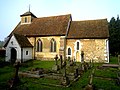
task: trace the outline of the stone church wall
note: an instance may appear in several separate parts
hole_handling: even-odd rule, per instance
[[[34,48],[33,51],[34,54],[34,50],[35,50],[35,54],[36,59],[43,60],[53,60],[57,53],[59,56],[60,42],[60,36],[50,36],[46,37],[36,37],[36,43],[39,38],[41,40],[43,45],[42,47],[42,49],[43,47],[42,52],[37,52],[35,49]],[[56,52],[50,52],[50,43],[51,39],[54,39],[56,42]],[[34,42],[35,44],[35,40],[32,36],[30,39],[29,37],[29,40],[34,47],[35,48],[37,47],[33,45],[35,45]]]
[[[107,57],[110,57],[106,55],[108,55],[107,52],[108,52],[107,49],[108,48],[107,45],[108,47],[106,40],[107,39],[68,39],[67,42],[67,48],[70,47],[72,48],[72,53],[71,57],[72,59],[75,58],[76,60],[77,61],[81,61],[81,53],[83,50],[84,54],[84,60],[87,62],[91,61],[89,60],[94,60],[96,62],[107,62],[109,58]],[[76,42],[79,41],[80,42],[79,46],[79,50],[76,50]],[[66,51],[67,53],[67,50]]]

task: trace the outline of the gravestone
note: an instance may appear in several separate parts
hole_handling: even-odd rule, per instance
[[[59,70],[58,61],[58,56],[57,54],[54,58],[55,60],[55,64],[52,68],[52,70],[57,71]]]
[[[84,63],[84,53],[85,52],[81,51],[81,63]]]
[[[67,58],[69,63],[70,63],[70,59],[72,58],[69,57]]]
[[[66,61],[64,61],[64,66],[63,64],[64,70],[64,72],[61,84],[64,86],[66,86],[70,83],[69,79],[66,75],[66,64],[67,66]]]
[[[82,75],[83,73],[82,65],[81,63],[78,69],[78,75]]]
[[[57,65],[58,56],[57,54],[54,58],[55,60],[55,64]]]
[[[92,64],[91,59],[89,63],[89,68],[92,68]]]
[[[120,70],[120,55],[118,55],[118,63],[119,67],[118,67]]]
[[[73,60],[70,60],[70,66],[73,66],[74,64]]]
[[[63,60],[62,55],[60,55],[60,62],[61,68],[62,70],[62,66]]]
[[[68,59],[68,63],[70,66],[70,60],[71,62],[70,57],[66,58]]]
[[[93,69],[89,79],[89,83],[88,84],[85,88],[85,90],[94,90],[93,83],[93,77],[95,70],[96,69]]]
[[[76,70],[75,68],[74,78],[77,78],[79,73],[78,71],[78,67]]]
[[[20,65],[20,62],[17,62],[14,66],[16,70],[15,69],[15,74],[14,81],[15,83],[19,82],[19,78],[18,73]]]
[[[87,71],[87,67],[86,63],[82,64],[84,65],[84,71]]]
[[[70,84],[70,81],[68,77],[65,77],[63,76],[61,84],[64,86],[66,86]]]
[[[11,88],[19,83],[20,81],[18,74],[19,69],[20,65],[20,62],[16,62],[14,65],[15,69],[14,79],[13,77],[12,79],[8,81],[8,83],[10,87]]]
[[[39,73],[37,74],[42,75],[44,73],[44,69],[42,68],[40,68],[39,71]]]
[[[94,60],[92,58],[91,62],[92,66],[90,67],[94,67]]]
[[[75,58],[73,59],[74,65],[76,65],[76,59]]]

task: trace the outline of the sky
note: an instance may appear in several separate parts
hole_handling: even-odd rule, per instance
[[[108,22],[112,17],[116,17],[115,18],[120,14],[120,0],[0,0],[0,41],[4,41],[4,40],[12,31],[20,21],[20,15],[28,11],[29,9],[29,4],[30,6],[30,11],[35,15],[38,17],[56,16],[59,15],[71,14],[72,16],[72,20],[75,21],[86,20],[103,19],[107,18]]]

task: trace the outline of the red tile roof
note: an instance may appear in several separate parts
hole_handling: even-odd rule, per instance
[[[67,31],[69,20],[71,19],[71,15],[69,14],[67,15],[54,16],[48,17],[38,18],[34,18],[31,23],[32,24],[21,24],[20,22],[12,32],[11,34],[13,33],[20,34],[26,36],[59,36],[63,35],[65,36]],[[78,21],[71,21],[67,35],[67,38],[89,38],[87,39],[92,38],[108,38],[109,36],[108,28],[108,24],[107,19],[97,19],[99,20],[94,20]],[[26,16],[26,13],[25,14]]]
[[[29,41],[28,41],[27,37],[23,36],[24,35],[15,34],[14,35],[20,46],[21,47],[33,47]]]
[[[95,38],[108,38],[109,37],[108,24],[107,20],[105,19],[100,19],[98,20],[93,20],[79,21],[72,21],[70,27],[70,29],[68,33],[68,37],[66,38],[83,38],[88,39],[93,38],[97,39]]]
[[[57,35],[65,35],[66,33],[66,32],[68,25],[69,20],[71,16],[70,13],[69,15],[53,16],[50,17],[36,18],[33,19],[31,24],[23,24],[19,25],[21,24],[17,25],[17,26],[13,31],[12,33],[15,33],[28,36],[42,36]]]
[[[12,36],[14,35],[17,41],[21,48],[22,47],[33,47],[29,41],[28,41],[27,37],[26,37],[22,35],[17,34],[13,33],[15,34],[11,35],[5,43],[4,46],[5,48],[7,46]]]

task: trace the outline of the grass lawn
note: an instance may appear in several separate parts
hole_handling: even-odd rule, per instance
[[[89,77],[91,73],[92,69],[89,69],[86,73],[85,71],[81,78],[80,79],[72,84],[70,87],[64,87],[48,85],[49,84],[60,84],[60,81],[58,80],[49,79],[45,78],[35,79],[37,78],[32,78],[20,77],[21,82],[22,83],[15,88],[15,89],[20,90],[83,90],[88,83],[89,81]],[[109,68],[101,70],[99,69],[95,69],[95,73],[94,75],[95,77],[93,79],[93,85],[94,85],[96,89],[113,90],[120,90],[120,86],[117,85],[115,80],[114,79],[118,78],[117,77],[117,75],[118,69],[114,68]],[[0,70],[0,90],[6,90],[7,85],[9,84],[7,83],[9,79],[11,79],[14,75],[15,70],[13,66],[12,65],[8,65],[8,66],[1,67]],[[20,71],[25,71],[30,70],[34,68],[42,68],[51,70],[52,68],[52,66],[56,63],[53,61],[41,61],[35,60],[33,61],[29,61],[25,63],[20,67]],[[117,59],[116,57],[112,57],[110,60],[110,63],[115,63],[113,64],[117,63]],[[94,69],[95,68],[99,65],[102,65],[100,64],[95,64],[94,67],[95,65]],[[107,78],[112,78],[113,80],[105,79]],[[100,77],[101,78],[96,78],[96,77]]]
[[[118,64],[118,57],[116,57],[110,56],[110,64]]]

